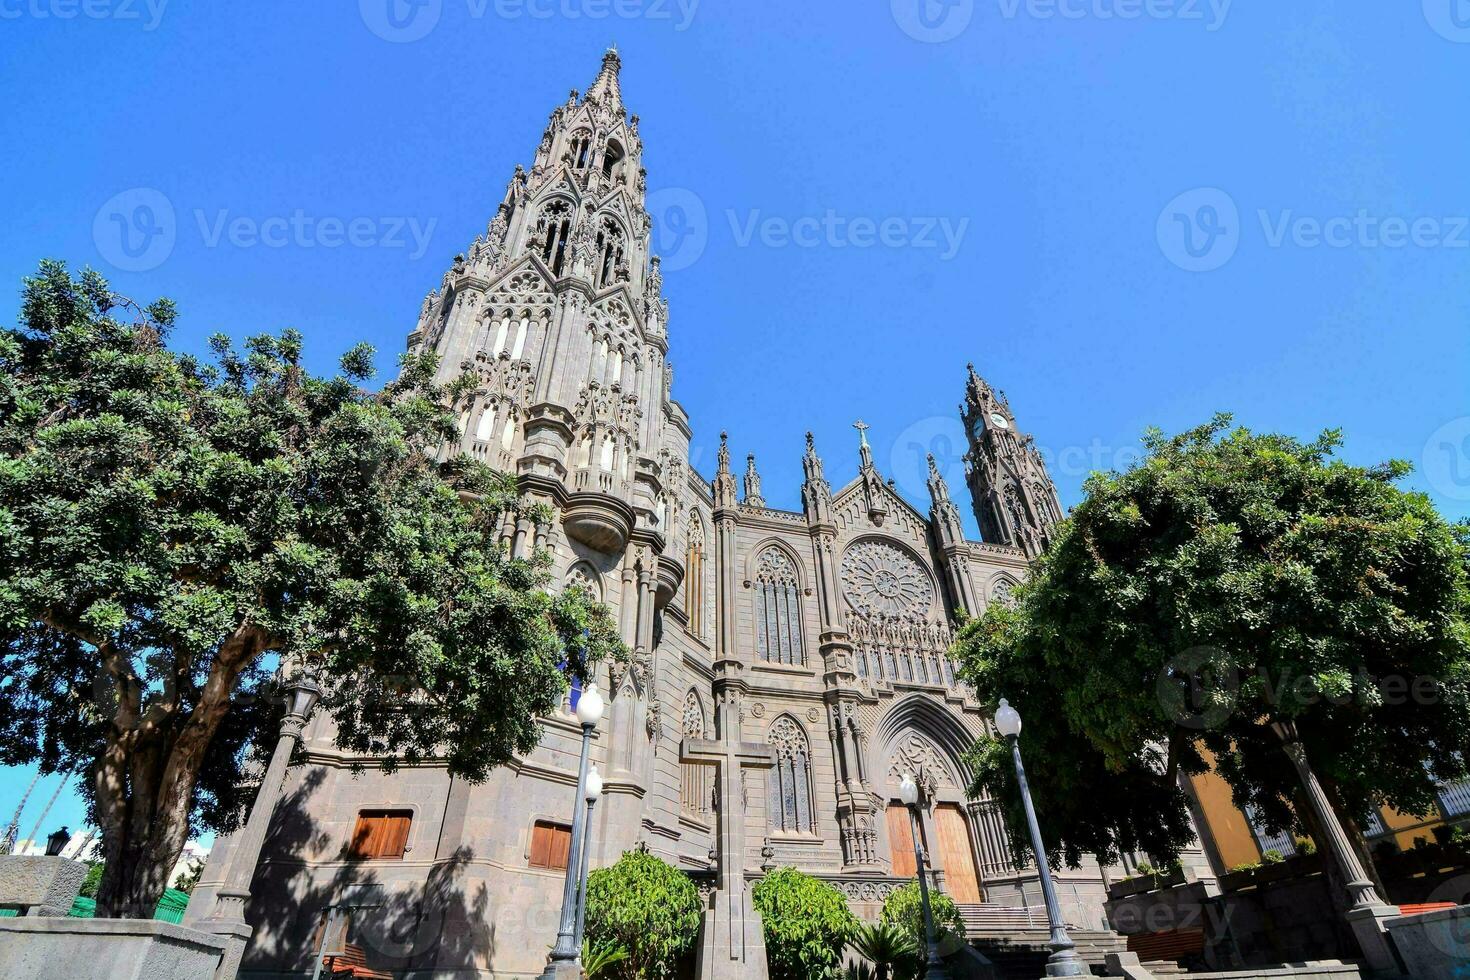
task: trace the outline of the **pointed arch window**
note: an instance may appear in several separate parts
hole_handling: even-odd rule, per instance
[[[623,159],[624,155],[621,145],[615,140],[609,140],[604,151],[602,173],[603,177],[611,177],[617,164]]]
[[[783,715],[772,724],[767,740],[775,751],[776,760],[769,777],[768,815],[772,829],[784,833],[814,833],[811,793],[810,746],[802,727],[788,715]]]
[[[591,151],[591,131],[586,129],[580,129],[572,134],[569,152],[572,164],[575,169],[583,169],[588,165]]]
[[[599,258],[598,286],[604,286],[616,279],[624,262],[625,242],[622,230],[613,219],[605,217],[597,234],[596,247]]]
[[[537,235],[542,247],[542,259],[551,268],[553,275],[560,275],[565,261],[570,231],[570,211],[568,203],[563,200],[556,200],[547,204],[542,210],[537,223]]]
[[[785,552],[773,546],[760,553],[756,578],[755,621],[757,653],[761,659],[776,663],[800,666],[805,664],[800,627],[801,615],[798,580],[794,564]]]
[[[709,766],[684,763],[681,772],[681,802],[684,809],[690,813],[701,817],[708,816],[713,810],[714,773]],[[682,730],[685,738],[696,739],[708,737],[704,709],[697,691],[691,689],[686,696],[682,718]]]
[[[696,636],[704,636],[704,566],[705,550],[703,526],[697,515],[691,513],[686,530],[687,543],[686,560],[686,571],[684,583],[684,605],[690,632]]]

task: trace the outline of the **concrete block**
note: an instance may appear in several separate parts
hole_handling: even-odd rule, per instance
[[[0,977],[34,980],[211,980],[225,948],[225,938],[166,922],[137,919],[17,918],[0,920]]]
[[[29,916],[66,916],[78,894],[87,872],[86,864],[59,857],[8,855],[0,858],[0,905],[25,907]]]

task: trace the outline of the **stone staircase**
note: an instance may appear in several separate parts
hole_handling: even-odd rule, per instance
[[[958,905],[970,943],[994,963],[998,980],[1034,980],[1045,975],[1045,963],[1050,954],[1048,925],[1044,907],[981,905]],[[1095,974],[1101,975],[1106,955],[1111,952],[1126,952],[1126,940],[1114,932],[1075,928],[1069,924],[1068,931],[1079,955]]]

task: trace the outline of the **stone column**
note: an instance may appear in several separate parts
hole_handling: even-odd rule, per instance
[[[1282,740],[1284,750],[1298,773],[1308,803],[1327,838],[1324,843],[1346,879],[1351,905],[1346,915],[1371,970],[1388,976],[1404,972],[1383,921],[1400,915],[1399,909],[1381,898],[1352,846],[1323,788],[1311,767],[1294,721],[1273,722],[1272,728]]]
[[[280,734],[262,779],[245,826],[234,842],[228,870],[223,884],[216,894],[214,907],[206,919],[198,923],[200,929],[227,937],[227,947],[215,974],[215,980],[235,980],[252,930],[245,918],[252,882],[269,825],[278,802],[291,755],[302,733],[320,690],[313,684],[298,682],[288,689],[288,710],[282,722]]]

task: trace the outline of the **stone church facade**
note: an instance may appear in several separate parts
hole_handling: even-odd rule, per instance
[[[720,803],[712,770],[680,761],[684,740],[714,737],[717,722],[774,748],[775,767],[745,774],[745,853],[733,856],[750,878],[783,864],[832,880],[865,915],[915,871],[907,814],[896,804],[900,775],[913,772],[927,791],[921,826],[940,885],[962,904],[1040,905],[1035,870],[1016,866],[995,804],[967,799],[964,750],[988,725],[988,711],[957,681],[947,652],[958,615],[1006,599],[1062,514],[1050,477],[1003,395],[970,369],[963,388],[967,483],[984,540],[966,541],[951,490],[931,464],[927,513],[902,498],[879,471],[860,427],[858,477],[839,489],[828,485],[817,445],[806,435],[800,512],[767,507],[753,456],[736,465],[723,435],[712,482],[688,465],[692,423],[671,392],[671,317],[651,239],[638,121],[621,104],[618,54],[609,51],[590,90],[555,107],[529,171],[517,167],[494,218],[424,302],[408,347],[440,354],[442,379],[470,371],[477,383],[462,413],[460,450],[519,476],[525,494],[550,506],[550,524],[507,523],[502,532],[513,550],[550,549],[558,581],[585,584],[611,608],[634,658],[624,670],[601,665],[596,679],[610,701],[591,750],[606,785],[592,823],[592,867],[609,865],[628,849],[645,848],[713,888]],[[373,883],[384,908],[354,910],[350,939],[372,967],[398,976],[527,977],[539,974],[556,933],[581,731],[569,710],[547,719],[539,748],[473,786],[430,764],[384,773],[335,749],[330,719],[318,715],[305,731],[306,762],[293,767],[256,876],[245,975],[267,977],[309,970],[326,909]],[[1092,865],[1062,872],[1058,888],[1072,922],[1099,924],[1104,873]],[[232,848],[219,841],[191,907],[208,910]],[[360,853],[363,821],[371,822],[375,851]]]

